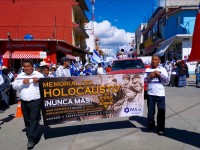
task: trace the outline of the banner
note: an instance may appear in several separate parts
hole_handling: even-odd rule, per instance
[[[144,98],[144,80],[142,74],[133,74],[129,75],[125,74],[117,74],[115,75],[107,75],[87,76],[63,78],[41,78],[39,82],[41,97],[43,101],[43,106],[42,110],[44,122],[45,125],[48,125],[73,121],[78,121],[96,119],[100,119],[113,117],[134,116],[132,115],[143,116]]]

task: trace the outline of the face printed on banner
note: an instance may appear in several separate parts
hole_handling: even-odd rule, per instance
[[[129,102],[133,101],[135,97],[137,94],[136,90],[132,87],[130,85],[126,90],[126,95],[127,99]]]
[[[127,86],[130,82],[130,75],[124,75],[123,78],[123,86]]]

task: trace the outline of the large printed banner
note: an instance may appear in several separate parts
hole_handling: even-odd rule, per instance
[[[44,105],[42,109],[44,122],[45,125],[48,125],[73,121],[77,121],[93,119],[98,119],[114,117],[132,116],[134,115],[141,116],[143,115],[144,99],[144,82],[143,75],[134,74],[130,75],[124,74],[118,74],[114,75],[108,75],[86,76],[77,77],[61,78],[42,78],[39,83],[41,96]]]

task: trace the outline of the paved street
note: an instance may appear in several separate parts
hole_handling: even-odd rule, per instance
[[[190,78],[188,82],[189,86],[182,88],[170,87],[166,87],[166,100],[167,104],[166,125],[166,136],[158,136],[155,131],[153,132],[146,131],[146,116],[147,110],[145,105],[144,117],[116,118],[101,120],[88,121],[76,122],[68,124],[63,124],[51,126],[47,128],[41,127],[44,131],[38,144],[34,146],[34,150],[134,150],[196,150],[200,148],[200,88],[196,88],[194,84],[194,78]],[[7,111],[0,115],[0,119],[5,122],[1,125],[0,134],[0,150],[21,150],[26,149],[27,140],[25,134],[23,131],[24,127],[23,118],[16,118],[14,117],[17,105],[12,105]]]

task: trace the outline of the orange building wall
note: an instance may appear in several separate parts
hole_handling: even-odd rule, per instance
[[[0,38],[7,38],[7,32],[11,32],[11,39],[24,39],[25,34],[29,34],[33,35],[34,39],[53,39],[55,38],[60,40],[64,40],[72,45],[72,29],[74,24],[72,22],[72,6],[75,0],[0,0]]]

